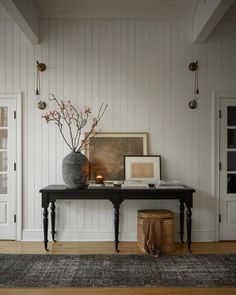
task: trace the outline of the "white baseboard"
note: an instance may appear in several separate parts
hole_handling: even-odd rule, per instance
[[[56,240],[59,241],[114,241],[114,232],[89,232],[69,231],[63,230],[65,231],[56,231]],[[214,231],[192,231],[192,242],[212,242],[216,240]],[[22,236],[22,241],[43,241],[43,230],[24,230]],[[127,233],[119,233],[119,240],[128,242],[137,241],[137,236],[136,232],[131,232]],[[51,241],[51,234],[49,231],[48,236],[48,240]],[[179,235],[180,234],[176,233],[176,240],[179,241]],[[186,241],[186,232],[183,239]]]

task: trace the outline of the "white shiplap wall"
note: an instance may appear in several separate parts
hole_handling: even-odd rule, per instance
[[[100,125],[103,131],[118,132],[149,132],[149,153],[163,155],[163,178],[176,179],[195,188],[193,219],[193,240],[206,241],[215,239],[215,198],[212,194],[212,164],[211,160],[212,142],[212,90],[222,89],[226,90],[235,89],[236,67],[236,23],[232,21],[225,21],[219,24],[205,45],[192,46],[192,26],[190,21],[118,20],[42,20],[41,25],[41,44],[35,46],[28,43],[14,23],[7,21],[0,21],[0,93],[22,92],[23,96],[23,220],[23,239],[28,240],[42,240],[42,216],[39,189],[49,184],[62,184],[61,167],[62,158],[68,152],[55,127],[43,123],[34,98],[36,71],[35,67],[37,59],[47,64],[47,71],[42,74],[42,96],[46,98],[49,93],[54,93],[60,98],[69,98],[78,106],[91,105],[96,110],[101,102],[109,103],[109,108]],[[107,201],[91,201],[69,201],[57,202],[57,231],[59,240],[113,240],[113,218],[112,205]],[[136,240],[136,209],[162,207],[178,211],[178,203],[174,201],[143,201],[123,202],[121,209],[120,240]],[[192,91],[193,73],[188,70],[188,63],[199,59],[199,83],[201,102],[197,110],[189,110],[188,105]]]

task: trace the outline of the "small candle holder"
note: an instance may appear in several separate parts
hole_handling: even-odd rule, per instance
[[[103,176],[99,175],[97,175],[95,179],[97,184],[103,184],[104,178]]]

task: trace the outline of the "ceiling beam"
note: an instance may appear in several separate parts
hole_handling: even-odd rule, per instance
[[[12,18],[16,23],[21,30],[29,41],[34,44],[38,43],[39,41],[39,18],[36,5],[35,0],[0,0],[0,2],[6,11]]]
[[[201,43],[205,42],[207,38],[217,24],[221,19],[232,4],[233,4],[234,0],[199,0],[199,2],[196,11],[193,23],[193,42],[196,43]]]

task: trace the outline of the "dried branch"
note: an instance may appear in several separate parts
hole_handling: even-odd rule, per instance
[[[100,107],[96,117],[92,118],[92,113],[90,107],[85,107],[84,110],[79,111],[72,105],[70,101],[65,103],[62,101],[59,102],[55,95],[51,94],[49,100],[54,102],[57,106],[57,110],[49,111],[41,116],[46,120],[46,123],[54,122],[58,127],[63,139],[66,143],[70,150],[74,152],[80,152],[88,147],[93,137],[101,131],[101,130],[96,131],[95,129],[105,112],[108,106],[103,104]],[[88,124],[89,119],[92,119],[92,124],[91,124],[89,132],[86,133],[85,138],[81,140],[82,129]],[[63,123],[65,123],[69,131],[69,138],[68,140],[63,128]]]

